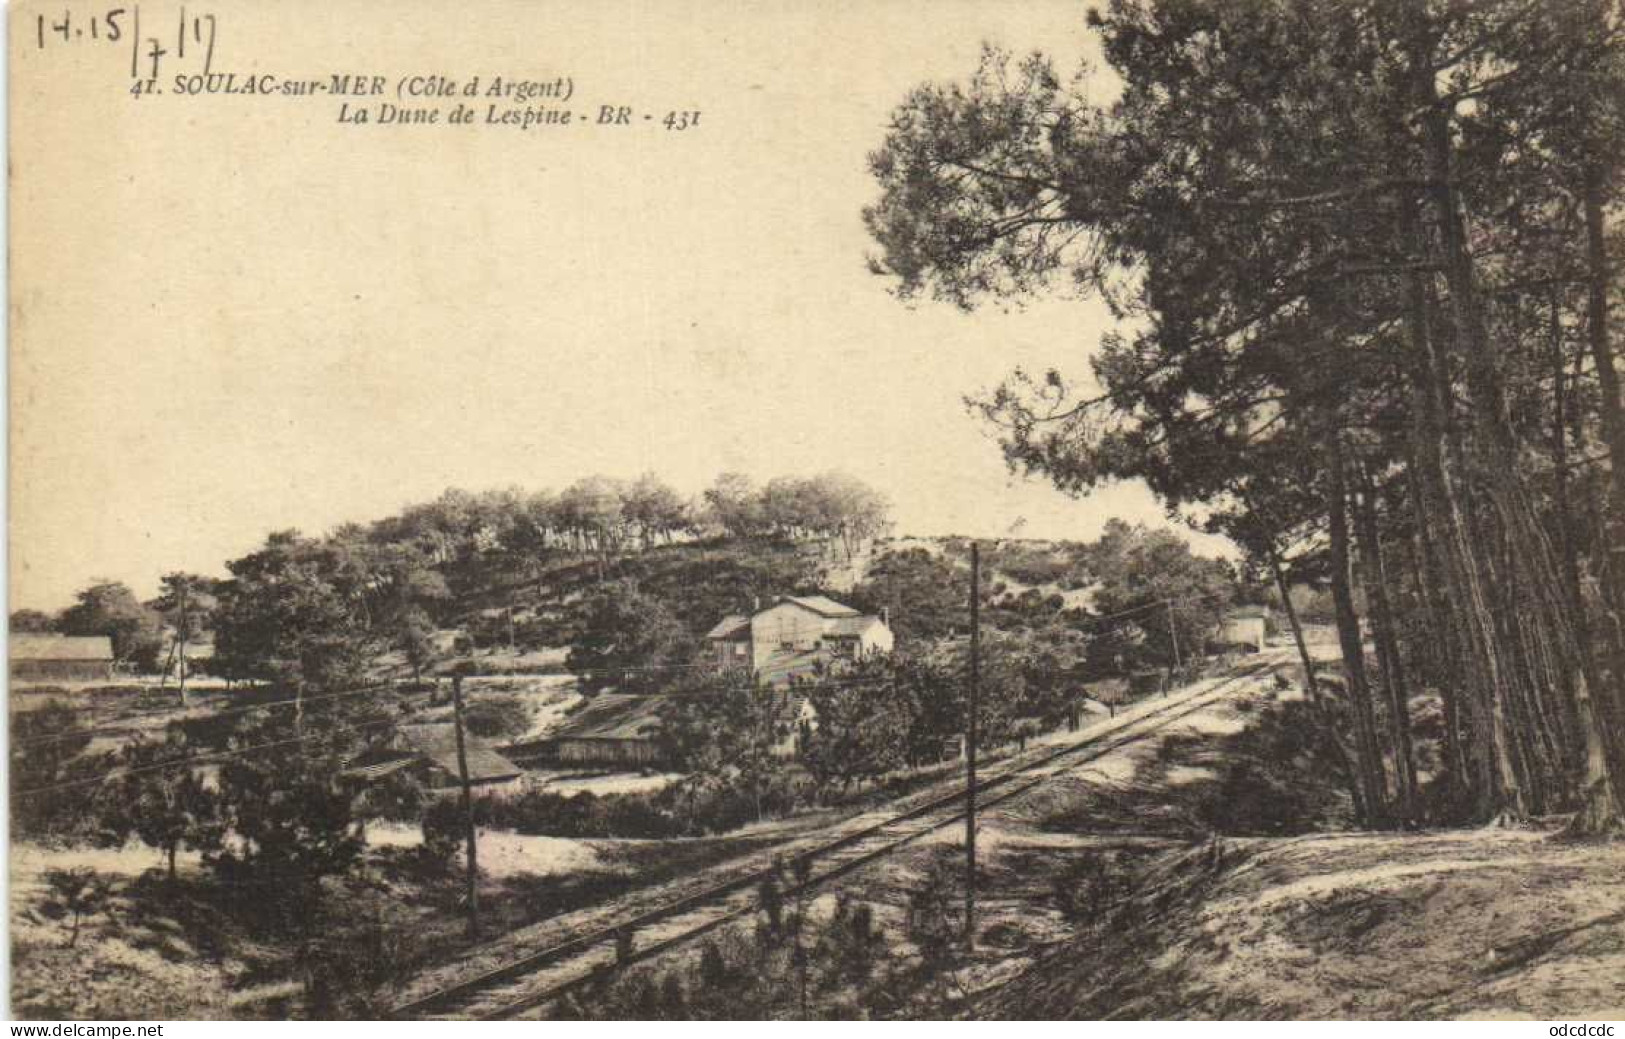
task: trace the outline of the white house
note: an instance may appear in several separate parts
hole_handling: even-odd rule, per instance
[[[1221,641],[1226,644],[1234,646],[1246,645],[1254,647],[1255,651],[1262,652],[1265,648],[1269,614],[1268,608],[1264,606],[1243,606],[1230,611],[1225,616]]]
[[[713,663],[720,668],[749,668],[761,682],[778,687],[788,685],[793,677],[811,675],[828,664],[842,660],[860,660],[876,653],[890,653],[895,641],[886,616],[868,615],[823,596],[786,596],[751,615],[729,615],[706,635]]]

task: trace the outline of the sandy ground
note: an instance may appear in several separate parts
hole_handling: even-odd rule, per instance
[[[527,874],[541,877],[599,871],[608,869],[593,841],[517,834],[505,831],[480,828],[477,836],[479,864],[486,883],[497,883],[510,878]],[[410,848],[422,843],[421,827],[409,824],[375,824],[367,828],[368,845],[377,848]]]
[[[1032,1019],[1613,1019],[1625,1014],[1625,843],[1572,845],[1543,832],[1497,829],[1410,834],[1324,833],[1280,838],[1214,837],[1179,812],[1178,803],[1217,778],[1212,756],[1267,705],[1298,696],[1260,681],[1243,700],[1217,703],[1146,740],[1060,774],[1049,784],[983,814],[978,831],[978,952],[954,970],[955,984],[971,996],[951,1012],[973,1017]],[[849,875],[815,901],[815,916],[828,913],[838,890],[868,903],[886,930],[893,957],[918,954],[906,938],[907,906],[933,863],[962,863],[963,830],[941,830],[906,852]],[[1132,858],[1137,887],[1091,914],[1065,910],[1059,891],[1078,891],[1074,868],[1104,855]],[[1184,747],[1205,764],[1162,760],[1166,743]],[[652,972],[679,967],[693,956],[685,951],[655,961]],[[1125,790],[1138,796],[1127,810],[1089,805],[1119,803]],[[1270,652],[1281,663],[1295,663],[1295,652],[1281,645]]]
[[[1118,934],[1070,945],[994,997],[987,1009],[996,1016],[1041,1017],[1377,1019],[1447,1018],[1518,1019],[1617,1018],[1625,1014],[1625,845],[1568,845],[1545,834],[1485,830],[1404,836],[1359,834],[1241,843],[1223,850],[1215,874],[1136,936]]]
[[[123,884],[161,866],[160,858],[148,848],[50,850],[27,844],[13,844],[10,857],[11,1002],[14,1014],[24,1018],[130,1019],[159,1018],[219,1019],[232,1017],[245,993],[233,991],[233,979],[241,974],[243,965],[213,956],[191,944],[175,921],[148,915],[123,892]],[[48,870],[88,866],[120,881],[112,897],[97,911],[84,917],[77,940],[73,939],[70,919],[53,910],[44,878]],[[197,868],[196,855],[182,857],[178,865],[187,872]]]
[[[840,833],[860,829],[889,817],[896,809],[896,805],[876,806],[850,815],[799,816],[742,828],[720,844],[736,844],[739,850],[730,855],[722,853],[703,871],[637,889],[624,895],[517,930],[474,950],[469,950],[417,978],[405,994],[407,998],[511,961],[523,955],[714,884],[728,877],[763,868],[799,847],[821,843]],[[1084,733],[1055,732],[1029,742],[1028,755],[1039,755],[1058,744],[1090,737],[1128,725],[1143,713],[1159,710],[1171,701],[1160,699],[1145,700],[1119,712],[1115,719],[1097,718]],[[903,804],[921,803],[960,781],[958,770],[945,771],[943,779],[902,799]],[[693,842],[672,841],[654,844],[674,849]],[[1199,694],[1210,685],[1202,682],[1194,691]],[[774,842],[769,849],[761,849],[762,842]]]
[[[601,796],[609,794],[657,792],[683,777],[680,773],[662,772],[645,773],[635,772],[584,773],[577,771],[553,771],[540,769],[529,772],[530,782],[549,792],[568,795],[585,792]]]
[[[9,872],[13,905],[37,892],[41,877],[49,869],[90,868],[113,877],[132,879],[151,869],[167,868],[167,860],[157,852],[138,842],[132,842],[121,848],[107,849],[90,848],[54,849],[24,842],[10,844]],[[177,857],[177,868],[184,870],[197,869],[199,858],[196,852],[182,852]]]

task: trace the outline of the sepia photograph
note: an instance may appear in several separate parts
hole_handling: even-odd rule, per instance
[[[1526,1022],[1529,1036],[1603,1036],[1625,1015],[1625,472],[1625,0],[400,0],[20,0],[7,8],[6,1017],[96,1036],[66,1022],[437,1022],[1028,1021],[1155,1022],[1185,1032],[1241,1022]]]

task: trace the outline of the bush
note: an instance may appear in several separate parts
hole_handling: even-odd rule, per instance
[[[512,695],[484,695],[470,702],[464,712],[465,724],[469,732],[481,737],[496,739],[511,738],[522,734],[529,729],[531,718],[530,706],[521,697]]]
[[[46,916],[68,922],[69,933],[64,943],[68,948],[76,945],[84,919],[102,911],[106,906],[111,890],[110,881],[90,868],[50,869],[45,874],[47,897],[41,908]]]
[[[1085,924],[1099,922],[1102,917],[1132,890],[1132,875],[1123,856],[1109,853],[1084,856],[1052,879],[1052,891],[1057,907],[1069,922]]]
[[[104,842],[100,778],[117,766],[114,753],[87,753],[92,736],[74,709],[62,703],[51,703],[37,710],[12,712],[9,751],[11,794],[11,829],[14,839],[23,837],[67,843]]]
[[[1217,783],[1205,789],[1203,800],[1197,807],[1199,817],[1210,829],[1223,834],[1280,836],[1347,827],[1352,824],[1352,804],[1347,793],[1348,779],[1339,767],[1330,764],[1322,723],[1305,700],[1273,704],[1261,711],[1253,723],[1227,740]]]
[[[379,819],[395,823],[409,823],[419,820],[424,810],[427,795],[422,783],[409,772],[400,771],[365,784],[361,789],[357,804],[357,814],[364,818]]]
[[[525,834],[577,838],[664,838],[681,835],[682,828],[676,819],[661,807],[656,794],[613,794],[600,796],[588,791],[570,796],[532,789],[510,799],[483,801],[478,809],[483,822]]]
[[[423,836],[422,851],[425,858],[440,868],[449,868],[452,859],[466,838],[466,826],[464,814],[459,800],[447,797],[431,797],[425,803],[420,822]]]

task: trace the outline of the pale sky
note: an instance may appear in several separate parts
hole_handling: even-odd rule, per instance
[[[215,572],[280,527],[318,534],[345,520],[371,520],[452,486],[559,487],[594,471],[629,478],[651,469],[691,494],[728,468],[760,478],[844,468],[892,497],[898,533],[999,535],[1090,539],[1111,515],[1160,524],[1162,511],[1141,486],[1118,487],[1079,502],[1008,474],[990,433],[960,403],[1019,365],[1082,374],[1108,318],[1097,304],[1067,300],[968,315],[929,301],[904,307],[868,269],[860,208],[877,193],[864,165],[896,103],[917,83],[968,76],[984,40],[1022,51],[1039,45],[1074,62],[1085,42],[1083,3],[712,3],[354,4],[333,1],[260,7],[219,3],[215,69],[327,79],[333,72],[576,79],[574,108],[699,109],[699,129],[339,126],[334,99],[129,97],[128,50],[34,49],[33,7],[13,11],[11,605],[57,608],[93,577],[121,578],[146,595],[167,569]]]

